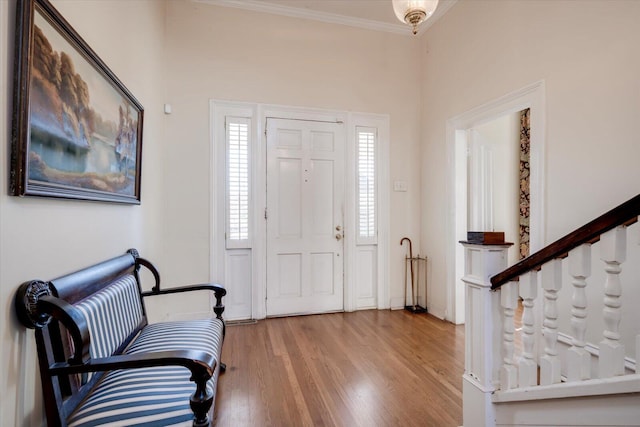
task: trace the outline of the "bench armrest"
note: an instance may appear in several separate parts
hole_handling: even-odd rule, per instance
[[[199,284],[176,287],[165,289],[155,289],[155,288],[150,291],[142,292],[143,297],[147,296],[168,294],[185,292],[201,290],[208,290],[213,291],[216,295],[220,293],[220,297],[226,296],[226,289],[222,285],[214,283],[206,283],[202,284]]]
[[[63,300],[53,296],[44,296],[39,299],[37,306],[40,312],[51,316],[62,323],[69,333],[74,345],[74,354],[68,361],[73,364],[84,363],[91,359],[89,350],[90,344],[90,336],[86,320],[79,310],[70,304]]]
[[[89,350],[90,342],[90,337],[85,318],[75,307],[64,300],[54,296],[49,282],[35,280],[23,283],[18,289],[14,299],[14,304],[18,318],[25,327],[39,329],[46,327],[53,318],[61,322],[68,331],[73,342],[74,353],[68,362],[75,364],[86,363],[90,358]]]
[[[188,292],[192,291],[205,290],[213,291],[216,299],[216,304],[213,309],[218,319],[222,320],[222,314],[225,308],[221,298],[226,295],[226,290],[222,285],[213,283],[198,284],[164,289],[159,289],[159,281],[158,284],[151,291],[141,292],[142,297]]]
[[[142,353],[113,355],[105,358],[91,359],[81,364],[62,362],[55,363],[50,366],[50,374],[55,375],[67,375],[106,371],[118,369],[129,369],[164,366],[184,366],[192,372],[192,380],[199,379],[208,380],[213,376],[217,363],[215,356],[202,351],[190,350],[175,350],[173,351],[166,351]]]
[[[226,294],[226,289],[221,284],[209,283],[170,288],[171,289],[161,289],[160,284],[160,274],[156,267],[149,261],[139,256],[136,250],[129,250],[129,253],[135,258],[135,273],[140,284],[139,272],[140,266],[143,266],[149,270],[154,277],[155,283],[151,291],[147,291],[141,292],[141,296],[144,297],[156,295],[162,295],[202,290],[209,290],[214,292],[216,299],[216,305],[214,308],[217,318],[222,320],[222,314],[224,311],[224,306],[222,303],[222,299]]]

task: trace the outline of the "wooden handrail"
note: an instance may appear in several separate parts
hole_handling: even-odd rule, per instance
[[[504,284],[517,278],[528,271],[540,269],[542,265],[553,259],[566,257],[569,251],[585,243],[593,243],[599,240],[601,234],[620,225],[629,225],[636,222],[640,213],[640,194],[629,200],[558,240],[501,272],[491,278],[492,290],[498,289]]]

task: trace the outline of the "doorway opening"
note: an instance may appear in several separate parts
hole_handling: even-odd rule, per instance
[[[450,237],[447,258],[447,319],[459,325],[465,321],[465,291],[462,279],[464,272],[464,250],[458,242],[466,239],[466,231],[505,231],[505,240],[516,244],[508,252],[508,261],[510,265],[541,247],[544,239],[543,190],[544,104],[544,82],[539,82],[449,120],[447,136],[451,158],[450,167],[451,191],[450,202],[451,220],[448,228]]]

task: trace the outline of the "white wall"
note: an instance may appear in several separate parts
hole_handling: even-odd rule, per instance
[[[210,234],[211,178],[217,171],[210,166],[209,99],[239,101],[360,112],[389,114],[391,118],[391,138],[390,179],[408,181],[408,192],[391,193],[391,206],[380,207],[391,210],[390,254],[391,302],[402,307],[404,250],[399,244],[401,237],[408,236],[418,244],[419,236],[420,180],[418,151],[419,143],[420,98],[419,93],[420,41],[415,38],[310,21],[183,1],[169,1],[167,5],[167,100],[174,108],[168,122],[164,189],[167,199],[167,215],[165,220],[166,254],[180,261],[164,271],[167,282],[183,279],[201,282],[217,275],[209,265],[211,253]]]
[[[37,372],[34,335],[19,325],[13,313],[13,292],[22,282],[33,279],[50,279],[112,256],[120,255],[133,246],[138,248],[142,255],[152,260],[157,259],[162,252],[160,233],[163,191],[159,184],[162,174],[163,116],[161,112],[163,99],[163,42],[164,4],[152,0],[127,2],[67,0],[53,1],[54,5],[145,107],[143,145],[142,204],[138,206],[32,198],[16,198],[7,195],[11,124],[15,1],[0,1],[0,99],[2,103],[0,122],[0,235],[0,334],[0,364],[4,373],[0,378],[0,424],[4,426],[41,426],[42,418],[40,379]]]
[[[543,79],[546,89],[545,206],[546,220],[545,241],[549,243],[638,193],[640,143],[635,125],[640,109],[640,48],[637,42],[640,38],[640,2],[626,1],[505,1],[460,1],[422,36],[423,113],[422,118],[422,250],[432,255],[431,274],[433,312],[446,312],[446,262],[444,250],[448,237],[448,192],[452,190],[447,179],[448,164],[445,130],[447,119]]]

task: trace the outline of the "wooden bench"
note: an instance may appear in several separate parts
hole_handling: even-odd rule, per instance
[[[212,422],[218,375],[226,367],[219,361],[225,332],[222,298],[227,292],[221,285],[204,284],[161,290],[159,273],[150,262],[140,257],[134,248],[125,254],[47,282],[35,280],[22,284],[15,294],[15,309],[20,322],[28,328],[34,328],[48,426],[84,426],[109,424],[157,426],[180,425],[207,426]],[[214,292],[216,303],[214,307],[215,318],[201,320],[148,323],[144,301],[144,297],[177,293],[200,290]],[[140,266],[149,269],[156,280],[151,291],[142,292],[140,277]]]

